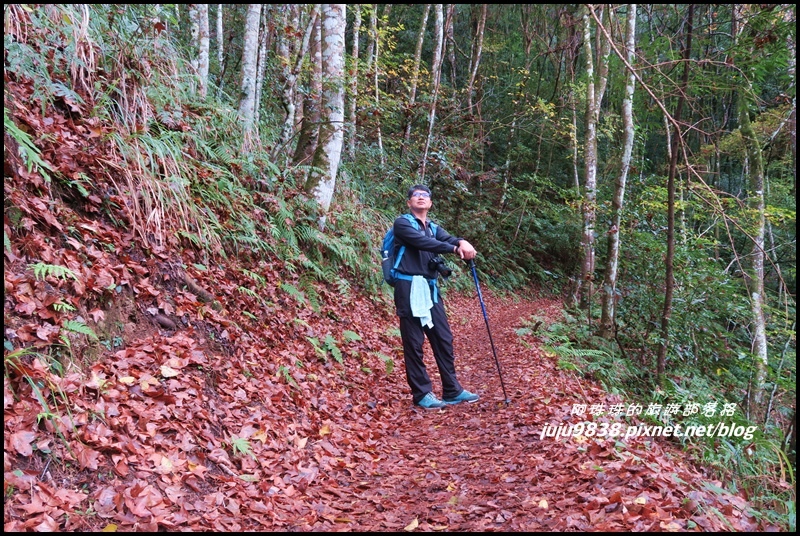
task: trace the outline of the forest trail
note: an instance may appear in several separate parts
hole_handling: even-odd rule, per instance
[[[503,300],[490,295],[484,298],[489,324],[510,402],[507,406],[478,297],[453,296],[445,301],[455,336],[458,375],[465,388],[481,394],[479,402],[432,411],[412,407],[402,369],[392,376],[391,392],[378,393],[373,428],[380,433],[358,457],[358,463],[345,466],[324,486],[306,488],[315,509],[308,524],[295,527],[307,530],[386,531],[496,531],[509,532],[564,531],[735,531],[756,529],[757,523],[745,514],[746,502],[740,497],[719,493],[718,483],[687,464],[680,450],[661,439],[541,438],[542,425],[587,419],[570,415],[573,404],[613,404],[621,400],[563,370],[537,345],[524,345],[516,332],[530,316],[556,321],[562,305],[554,300]],[[437,394],[442,390],[428,344],[425,357]]]
[[[412,406],[397,337],[385,335],[397,319],[364,296],[338,303],[329,315],[362,335],[357,347],[340,342],[344,356],[339,363],[317,357],[307,341],[320,339],[329,326],[304,323],[305,310],[294,310],[285,298],[277,316],[245,332],[225,317],[247,306],[232,292],[227,312],[199,307],[190,293],[172,286],[175,316],[183,310],[189,325],[168,331],[142,319],[145,311],[126,310],[125,347],[103,355],[83,374],[54,375],[35,360],[18,365],[33,381],[69,395],[72,407],[46,419],[25,378],[5,375],[4,527],[6,531],[406,531],[739,531],[764,529],[748,513],[745,499],[723,493],[717,481],[687,463],[685,454],[662,438],[542,437],[543,426],[587,420],[588,416],[571,415],[573,404],[610,404],[623,402],[590,382],[560,368],[534,336],[520,337],[515,331],[534,315],[546,325],[559,319],[561,304],[553,299],[503,299],[487,293],[483,300],[510,404],[506,403],[478,296],[447,293],[445,301],[454,335],[459,379],[466,388],[482,395],[479,401],[430,412]],[[29,292],[23,265],[12,262],[7,280],[9,293]],[[376,357],[365,371],[368,351],[394,355],[395,369],[387,375]],[[214,282],[221,297],[238,283],[208,272],[205,283]],[[133,283],[140,293],[171,280],[162,275]],[[438,396],[442,392],[428,344],[425,357]],[[29,337],[30,324],[13,326],[18,336]],[[117,319],[113,308],[104,314]]]

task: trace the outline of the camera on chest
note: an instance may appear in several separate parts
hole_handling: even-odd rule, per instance
[[[448,267],[443,258],[437,255],[429,260],[428,265],[428,269],[442,275],[444,278],[448,278],[452,273],[452,269]]]

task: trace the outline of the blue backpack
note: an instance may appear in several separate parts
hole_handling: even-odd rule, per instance
[[[382,261],[381,262],[384,281],[391,286],[394,287],[398,279],[410,279],[410,276],[403,277],[403,274],[399,274],[397,270],[405,250],[405,246],[401,246],[398,251],[396,257],[394,254],[394,235],[392,226],[387,231],[384,237],[381,250]],[[409,214],[402,215],[411,222],[415,229],[419,230],[419,225],[413,215]],[[437,232],[436,223],[430,222],[430,226],[434,236]]]

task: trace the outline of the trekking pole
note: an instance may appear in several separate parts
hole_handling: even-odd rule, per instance
[[[507,395],[499,362],[489,327],[489,322],[481,291],[479,284],[476,268],[474,260],[469,260],[469,265],[471,269],[483,315],[485,321],[494,358],[497,368],[505,400],[504,401],[507,406],[511,402]]]

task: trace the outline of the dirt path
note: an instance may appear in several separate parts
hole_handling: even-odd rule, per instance
[[[700,473],[682,464],[682,455],[672,447],[651,441],[619,441],[582,438],[558,439],[540,437],[543,424],[568,421],[573,403],[611,403],[620,401],[562,371],[538,348],[525,348],[515,331],[531,314],[555,319],[560,304],[541,300],[512,302],[484,295],[493,338],[511,403],[506,405],[478,298],[454,297],[447,304],[455,336],[461,384],[483,396],[480,401],[433,412],[411,407],[401,368],[394,376],[398,397],[381,396],[375,412],[375,440],[356,465],[342,467],[336,478],[306,493],[318,494],[320,500],[315,522],[306,528],[311,530],[536,531],[574,530],[589,531],[624,531],[742,530],[753,522],[741,515],[743,499],[719,496],[704,488]]]
[[[685,454],[663,440],[542,436],[543,427],[585,420],[586,416],[570,415],[574,403],[606,405],[623,402],[590,383],[558,368],[533,337],[521,338],[515,331],[534,314],[546,324],[559,320],[560,303],[546,300],[506,300],[484,293],[489,322],[510,403],[506,404],[480,304],[474,295],[447,297],[461,384],[482,395],[480,401],[430,412],[412,406],[400,354],[378,335],[387,330],[362,301],[351,303],[352,327],[374,342],[360,347],[362,356],[370,352],[397,353],[394,373],[366,370],[353,350],[340,364],[308,353],[309,332],[297,331],[291,311],[256,335],[233,332],[249,343],[229,351],[199,346],[212,325],[200,323],[172,334],[151,327],[93,366],[90,380],[74,374],[61,379],[31,365],[30,371],[72,393],[74,427],[63,427],[58,438],[36,425],[39,409],[25,382],[6,378],[6,478],[5,527],[7,531],[339,531],[621,531],[750,530],[760,528],[744,514],[744,500],[713,491],[716,483],[685,463]],[[437,394],[441,395],[438,375],[426,344],[427,359]]]

